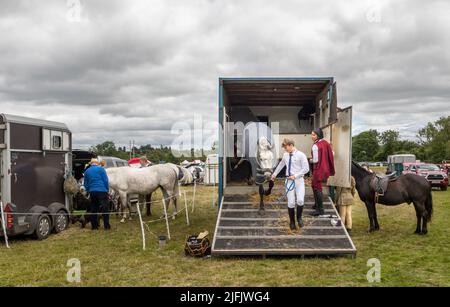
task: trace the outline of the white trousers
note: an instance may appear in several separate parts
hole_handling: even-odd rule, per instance
[[[289,208],[295,208],[296,205],[301,206],[305,205],[304,204],[305,192],[305,185],[303,177],[295,180],[295,188],[287,193],[288,205]],[[292,180],[288,180],[286,184],[286,189],[288,189],[292,184]]]

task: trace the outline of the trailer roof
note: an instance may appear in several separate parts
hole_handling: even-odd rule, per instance
[[[277,105],[283,106],[297,105],[305,103],[309,103],[315,99],[326,87],[334,82],[334,77],[250,77],[248,78],[220,78],[219,81],[225,91],[231,105],[237,106],[241,105],[252,106]]]
[[[7,122],[14,123],[30,125],[40,126],[65,130],[69,130],[66,124],[58,122],[50,121],[39,119],[20,116],[8,114],[0,114],[0,115],[5,123]]]

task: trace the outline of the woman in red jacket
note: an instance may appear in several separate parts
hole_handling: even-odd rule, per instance
[[[315,207],[316,211],[311,215],[316,216],[324,215],[323,203],[322,182],[326,181],[331,176],[335,175],[333,152],[331,146],[327,141],[323,139],[323,132],[320,128],[316,128],[311,134],[314,144],[312,147],[311,153],[312,157],[311,162],[313,166],[312,169],[313,174],[312,185],[315,201]]]

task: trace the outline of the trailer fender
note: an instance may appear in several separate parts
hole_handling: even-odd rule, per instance
[[[49,209],[49,208],[37,205],[35,206],[34,206],[28,211],[29,215],[28,214],[25,220],[28,224],[29,222],[30,226],[29,230],[24,234],[28,235],[34,233],[34,232],[36,228],[37,221],[41,213],[42,214],[49,214],[51,213]]]

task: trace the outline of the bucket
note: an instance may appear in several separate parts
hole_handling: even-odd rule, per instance
[[[161,235],[160,237],[159,235],[159,247],[162,248],[166,245],[167,239],[165,235]]]

